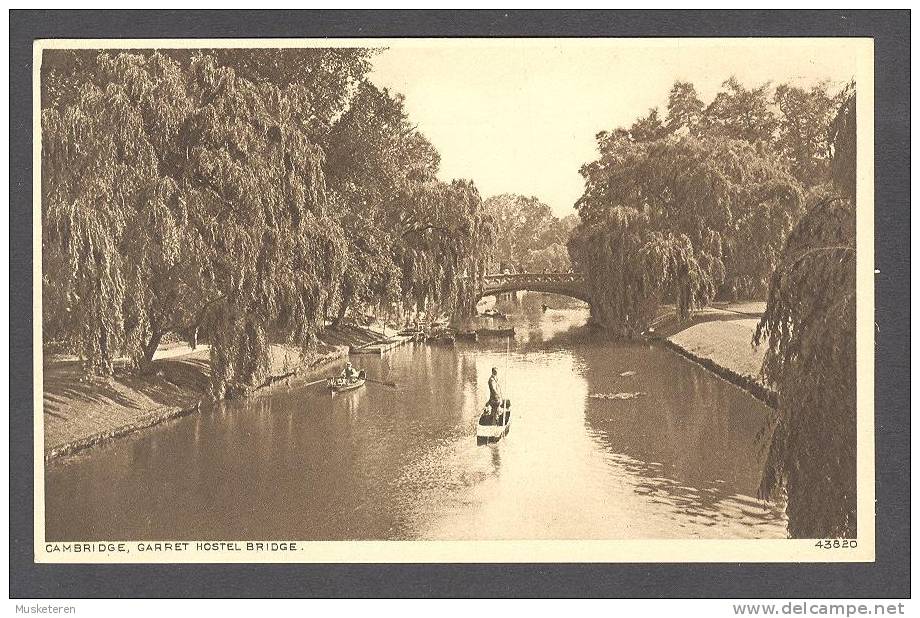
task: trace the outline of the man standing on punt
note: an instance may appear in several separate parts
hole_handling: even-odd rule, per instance
[[[499,421],[499,410],[502,400],[500,387],[498,379],[498,372],[497,368],[493,367],[488,383],[490,397],[488,404],[492,409],[493,420],[497,425]]]

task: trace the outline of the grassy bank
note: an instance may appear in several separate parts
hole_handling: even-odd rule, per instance
[[[653,336],[677,352],[709,369],[721,377],[744,389],[768,405],[776,407],[776,393],[763,381],[760,372],[766,350],[766,345],[754,347],[751,340],[764,308],[764,303],[748,302],[744,303],[719,303],[695,313],[688,322],[678,323],[672,314],[656,321]]]
[[[43,369],[44,454],[46,461],[198,410],[202,402],[208,399],[210,375],[208,347],[203,345],[193,350],[184,345],[171,344],[160,348],[154,358],[153,371],[142,376],[117,366],[115,374],[109,378],[86,378],[78,361],[67,357],[53,357],[46,359]],[[263,391],[278,381],[308,374],[345,358],[348,352],[348,346],[323,343],[304,357],[298,349],[279,345],[272,347],[269,377],[256,391]]]

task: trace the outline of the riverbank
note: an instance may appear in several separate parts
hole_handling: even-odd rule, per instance
[[[50,357],[43,366],[43,381],[44,457],[46,461],[77,452],[88,447],[197,411],[208,398],[210,375],[208,346],[200,345],[194,350],[183,344],[162,345],[154,357],[153,369],[148,375],[138,375],[116,365],[116,374],[109,378],[86,378],[78,361],[67,357]],[[346,358],[349,350],[348,337],[330,328],[329,335],[336,342],[322,342],[305,357],[298,348],[279,345],[271,346],[269,377],[254,392],[254,397],[263,394],[278,382],[310,378],[315,379],[319,372]]]
[[[674,317],[673,311],[655,322],[652,338],[748,392],[771,407],[776,407],[776,394],[763,379],[760,372],[766,351],[766,345],[752,346],[752,338],[765,306],[763,302],[745,302],[741,303],[719,303],[694,313],[688,322],[680,323]]]

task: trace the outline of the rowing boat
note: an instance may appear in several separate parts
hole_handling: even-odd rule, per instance
[[[478,336],[493,337],[511,337],[515,335],[515,330],[513,326],[505,328],[481,328],[477,330]]]
[[[356,377],[351,378],[337,377],[328,378],[327,383],[328,387],[332,392],[337,393],[345,392],[357,389],[364,386],[366,382],[365,372],[362,369]]]
[[[510,400],[505,399],[499,409],[499,415],[498,420],[493,416],[491,406],[486,404],[477,424],[476,436],[478,445],[488,442],[495,442],[501,439],[510,429],[511,415],[511,407]]]

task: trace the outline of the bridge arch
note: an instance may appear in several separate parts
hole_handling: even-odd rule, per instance
[[[478,302],[483,297],[497,294],[520,291],[526,291],[556,294],[572,297],[590,304],[591,300],[587,285],[582,275],[578,273],[519,273],[515,274],[497,274],[484,276],[481,280],[481,285],[474,300]]]

